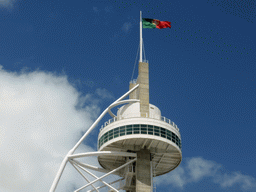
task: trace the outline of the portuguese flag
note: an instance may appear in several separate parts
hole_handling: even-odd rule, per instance
[[[171,28],[171,22],[167,21],[161,21],[156,19],[142,18],[142,22],[143,28],[156,28],[160,29],[165,28]]]

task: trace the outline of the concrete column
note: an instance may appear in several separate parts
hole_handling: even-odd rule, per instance
[[[141,117],[149,117],[149,70],[148,63],[143,62],[139,62],[139,69],[138,82],[136,83],[140,84],[139,88],[138,89],[138,97],[140,100],[140,107]]]
[[[137,96],[137,89],[135,90],[131,93],[129,95],[129,99],[138,99]],[[129,90],[130,90],[137,85],[135,82],[130,82],[129,86]]]
[[[151,176],[150,157],[150,151],[146,149],[143,149],[138,152],[137,152],[136,171],[136,192],[151,192]]]

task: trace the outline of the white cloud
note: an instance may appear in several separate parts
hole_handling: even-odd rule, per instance
[[[14,2],[16,1],[14,0],[0,0],[0,7],[3,7],[8,8],[12,7]]]
[[[99,88],[97,89],[96,90],[96,94],[102,98],[103,99],[107,98],[108,99],[113,99],[114,98],[113,94],[108,91],[108,90],[100,88]]]
[[[199,157],[195,157],[191,159],[187,163],[187,169],[189,170],[190,178],[194,181],[198,181],[203,178],[207,177],[212,176],[215,174],[219,167],[214,162],[207,160],[204,159]]]
[[[217,182],[223,187],[231,187],[235,185],[240,185],[243,190],[250,190],[252,188],[256,187],[256,180],[252,177],[245,175],[242,174],[237,172],[233,172],[235,173],[228,174],[224,174],[221,180],[217,180],[216,182]]]
[[[170,184],[175,186],[179,188],[183,188],[183,186],[187,183],[186,179],[186,175],[185,171],[183,167],[179,166],[175,171],[169,173],[163,176],[158,177],[157,176],[155,180],[157,183],[158,184],[170,185]]]
[[[51,73],[39,71],[18,73],[6,72],[0,65],[0,152],[1,156],[0,161],[0,191],[10,192],[31,191],[36,192],[49,191],[51,185],[62,160],[67,153],[81,137],[81,133],[87,130],[93,122],[94,118],[99,114],[100,109],[96,102],[89,104],[86,103],[86,96],[84,97],[69,83],[65,75],[59,76]],[[56,191],[70,191],[74,183],[79,187],[85,184],[84,180],[75,170],[72,166],[68,164],[60,180],[60,184]],[[76,152],[94,151],[88,146],[82,144]],[[94,164],[98,161],[93,161],[89,158],[89,163]]]
[[[174,186],[182,189],[186,185],[194,183],[198,183],[204,179],[210,178],[210,181],[217,184],[223,188],[228,188],[236,186],[242,190],[248,190],[248,191],[256,189],[256,179],[251,176],[241,174],[236,172],[228,173],[222,169],[220,165],[212,161],[206,160],[200,157],[193,157],[184,162],[178,168],[171,172],[162,176],[156,178],[156,183],[164,185],[168,185],[170,184]]]

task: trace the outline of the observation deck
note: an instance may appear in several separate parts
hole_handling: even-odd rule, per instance
[[[98,151],[103,151],[136,152],[142,149],[146,149],[150,151],[152,160],[154,167],[155,176],[164,174],[176,168],[181,163],[181,138],[179,130],[176,124],[166,117],[161,116],[161,111],[155,106],[149,103],[150,109],[150,113],[149,117],[142,117],[139,112],[140,103],[134,103],[125,105],[120,108],[117,113],[117,117],[107,120],[102,126],[98,138]],[[99,157],[98,160],[102,167],[108,170],[112,170],[126,162],[126,160],[122,157],[105,156],[103,157]]]

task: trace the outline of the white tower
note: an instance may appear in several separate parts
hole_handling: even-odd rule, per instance
[[[175,169],[180,163],[182,158],[181,145],[181,138],[179,130],[176,124],[169,119],[162,116],[159,108],[149,103],[149,72],[148,61],[142,59],[142,22],[140,22],[140,57],[138,79],[130,81],[130,90],[107,108],[94,123],[76,145],[69,152],[63,161],[59,171],[49,192],[54,192],[64,168],[68,161],[73,165],[86,180],[88,184],[76,190],[77,192],[82,190],[91,185],[95,191],[99,191],[103,187],[95,187],[93,184],[99,180],[112,191],[126,190],[128,192],[153,192],[153,185],[152,181],[154,177],[167,173]],[[100,129],[98,137],[98,152],[85,153],[72,155],[78,146],[86,137],[107,112],[112,116]],[[98,161],[101,167],[95,167],[78,161],[77,158],[85,157],[87,156],[98,156]],[[118,190],[111,185],[113,183],[105,183],[102,179],[110,174],[114,174],[122,177],[117,181],[121,181]],[[78,169],[79,168],[96,178],[90,182]],[[107,173],[103,176],[99,177],[93,175],[88,169]],[[117,110],[117,116],[111,112],[111,108],[121,104],[126,104]],[[130,96],[128,100],[123,100],[126,96]]]

